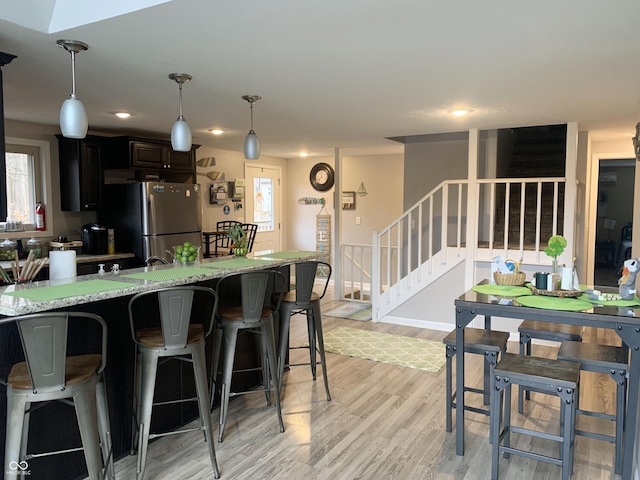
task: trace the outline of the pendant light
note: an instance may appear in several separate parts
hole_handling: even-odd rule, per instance
[[[259,139],[255,133],[253,129],[253,104],[260,100],[262,98],[257,95],[245,95],[241,97],[250,103],[251,107],[251,127],[250,131],[246,137],[244,144],[244,155],[246,159],[252,160],[259,159],[260,155],[260,146]]]
[[[179,118],[174,122],[171,133],[171,142],[173,150],[186,152],[191,150],[192,142],[192,137],[190,129],[183,115],[182,94],[182,84],[192,79],[192,75],[181,73],[174,73],[169,74],[169,78],[175,81],[179,84]]]
[[[76,97],[75,66],[75,55],[80,52],[88,49],[88,45],[84,42],[72,40],[57,40],[57,45],[62,48],[71,53],[72,71],[72,91],[70,97],[63,102],[60,112],[60,126],[63,137],[79,139],[85,138],[88,127],[88,121],[86,112],[82,102]]]

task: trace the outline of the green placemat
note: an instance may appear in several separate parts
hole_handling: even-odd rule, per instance
[[[640,307],[640,299],[636,296],[631,300],[621,300],[623,299],[615,300],[593,300],[589,299],[588,294],[584,294],[577,298],[582,301],[589,302],[593,304],[601,305],[605,306],[626,307]]]
[[[523,306],[554,310],[567,311],[581,311],[593,308],[593,304],[574,298],[562,298],[539,295],[532,295],[517,298],[517,303]]]
[[[491,284],[486,284],[484,285],[477,285],[471,288],[472,290],[482,294],[498,296],[509,297],[515,297],[533,295],[529,288],[522,286],[514,286]]]
[[[273,261],[266,260],[252,259],[244,257],[236,257],[236,258],[225,260],[210,262],[201,264],[201,267],[212,268],[229,269],[244,268],[242,267],[256,266],[273,265]]]
[[[192,276],[212,274],[210,270],[199,267],[178,267],[174,268],[170,268],[133,274],[123,275],[123,277],[143,280],[160,281],[176,280]]]
[[[97,279],[81,282],[58,285],[54,285],[10,292],[5,292],[4,295],[16,296],[33,300],[42,301],[50,301],[70,297],[85,295],[114,290],[124,289],[132,287],[130,283],[108,280]]]
[[[302,257],[305,257],[318,254],[318,252],[304,251],[280,251],[282,252],[277,252],[261,255],[256,256],[262,258],[287,259],[294,259]]]

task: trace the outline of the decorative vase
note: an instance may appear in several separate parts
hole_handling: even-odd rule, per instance
[[[246,247],[234,247],[232,250],[233,254],[236,256],[246,256],[246,255],[248,252],[248,248]]]
[[[560,288],[562,277],[562,272],[558,270],[557,259],[557,257],[553,257],[552,266],[552,276],[553,280],[554,290],[558,290]]]

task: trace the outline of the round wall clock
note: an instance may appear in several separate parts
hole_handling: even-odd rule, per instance
[[[318,163],[311,168],[310,175],[310,182],[313,188],[319,191],[326,191],[332,188],[334,184],[334,170],[329,164],[325,163]]]

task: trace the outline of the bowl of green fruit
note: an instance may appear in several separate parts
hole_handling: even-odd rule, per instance
[[[174,261],[178,263],[187,264],[192,264],[198,262],[199,260],[200,247],[194,245],[190,242],[186,241],[181,245],[173,246],[174,252]]]

